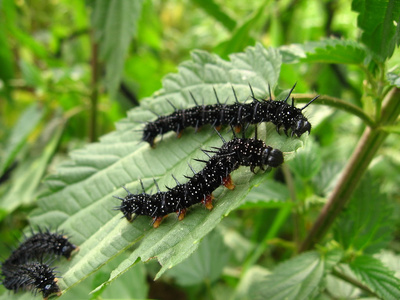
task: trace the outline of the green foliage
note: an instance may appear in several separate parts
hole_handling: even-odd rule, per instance
[[[106,62],[106,83],[107,87],[111,93],[115,92],[120,81],[126,55],[129,45],[136,30],[136,25],[141,13],[142,5],[142,1],[123,1],[114,0],[110,1],[92,1],[93,10],[92,19],[92,23],[95,30],[95,39],[99,42],[100,54],[101,59]]]
[[[393,209],[386,196],[381,193],[377,183],[367,176],[361,183],[353,195],[350,203],[346,210],[339,219],[334,229],[335,237],[345,249],[366,254],[374,254],[385,248],[392,238],[393,229],[392,209]]]
[[[308,299],[317,291],[323,277],[324,269],[324,263],[317,252],[308,252],[300,255],[277,266],[274,271],[270,274],[261,282],[257,283],[257,285],[249,288],[251,299]]]
[[[167,289],[170,298],[201,299],[389,299],[400,299],[398,240],[399,191],[398,160],[400,102],[398,57],[400,9],[399,1],[353,0],[351,12],[343,1],[181,1],[19,1],[5,0],[0,2],[0,225],[1,244],[15,244],[12,235],[21,236],[26,224],[64,230],[81,249],[70,261],[61,260],[54,262],[60,274],[59,284],[63,291],[62,299],[163,298]],[[233,192],[222,187],[216,190],[213,210],[209,211],[198,205],[192,207],[181,222],[172,213],[154,230],[149,217],[140,217],[131,224],[121,217],[121,213],[111,209],[121,203],[112,195],[125,196],[124,185],[133,192],[139,191],[141,178],[148,193],[155,190],[154,178],[162,188],[175,185],[171,173],[182,183],[191,172],[188,162],[198,171],[204,166],[193,158],[207,159],[200,150],[219,146],[223,143],[208,125],[195,134],[194,129],[186,129],[179,140],[171,132],[156,140],[155,150],[140,142],[143,123],[174,111],[169,102],[179,109],[194,106],[191,95],[204,104],[216,103],[214,88],[220,102],[234,103],[233,87],[240,102],[250,100],[249,83],[257,97],[268,98],[269,86],[274,99],[283,99],[296,81],[295,106],[301,108],[319,93],[320,97],[303,111],[313,125],[310,136],[292,137],[277,133],[273,124],[259,124],[257,136],[285,153],[285,164],[277,170],[253,173],[243,166],[231,175],[236,186]],[[32,299],[29,293],[10,294],[0,286],[0,299]],[[220,131],[226,140],[233,136],[228,127]],[[2,258],[10,254],[6,247],[0,247]],[[250,126],[245,135],[254,136],[254,129]]]
[[[362,42],[376,55],[380,62],[382,62],[391,57],[394,51],[395,47],[399,45],[400,41],[400,31],[397,25],[397,29],[395,23],[399,24],[400,19],[400,1],[390,1],[384,2],[377,0],[371,0],[367,1],[357,0],[352,2],[352,10],[359,12],[358,21],[358,27],[363,30],[362,38]]]
[[[349,265],[351,269],[355,274],[358,279],[359,279],[369,287],[375,292],[383,299],[399,299],[400,295],[400,279],[393,276],[393,272],[383,265],[381,261],[370,256],[365,256],[361,255],[354,260]]]

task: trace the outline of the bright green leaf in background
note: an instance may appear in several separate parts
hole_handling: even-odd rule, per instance
[[[359,251],[366,254],[372,254],[376,253],[387,245],[391,238],[393,231],[393,213],[392,208],[386,196],[380,192],[378,183],[374,182],[373,178],[367,176],[361,183],[355,192],[349,205],[346,211],[339,219],[334,229],[335,235],[335,239],[339,241],[345,248],[354,251]]]
[[[284,46],[280,47],[281,53],[283,57],[283,63],[311,62],[345,64],[349,64],[362,65],[367,56],[367,51],[362,45],[354,41],[331,38],[318,41],[309,42],[302,44],[292,44],[288,46]]]
[[[272,273],[267,276],[261,281],[249,289],[251,299],[268,299],[275,300],[282,299],[292,300],[310,299],[318,290],[318,286],[323,278],[324,270],[324,263],[320,256],[317,252],[308,252],[300,255],[277,266]]]
[[[392,56],[395,48],[400,42],[400,31],[399,27],[400,21],[400,0],[394,0],[385,1],[375,0],[354,0],[352,3],[352,9],[359,13],[358,20],[358,27],[362,29],[363,31],[361,39],[364,44],[376,55],[380,62]]]
[[[354,273],[358,279],[359,279],[371,289],[379,295],[382,299],[393,300],[400,299],[400,279],[393,276],[394,272],[389,269],[379,260],[375,258],[368,256],[359,256],[353,261],[349,264],[351,269]]]
[[[27,108],[23,114],[20,117],[17,123],[9,134],[7,142],[5,144],[5,149],[1,156],[0,165],[0,175],[2,175],[5,170],[12,162],[18,153],[21,148],[26,142],[28,136],[36,127],[38,123],[43,116],[43,109],[39,105],[35,104]]]
[[[228,261],[230,255],[229,248],[224,244],[223,237],[218,231],[214,230],[203,239],[197,251],[186,260],[169,271],[167,274],[175,278],[180,285],[192,285],[209,282],[211,283],[217,280],[221,276],[223,269]]]
[[[141,14],[142,4],[143,0],[130,0],[126,1],[112,0],[110,1],[92,1],[91,3],[93,8],[92,23],[95,29],[95,39],[99,42],[100,58],[106,62],[106,84],[108,89],[111,93],[115,92],[120,82],[124,65],[125,57],[133,36],[136,31],[136,25]]]

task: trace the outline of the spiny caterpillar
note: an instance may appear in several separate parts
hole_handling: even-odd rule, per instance
[[[53,233],[48,230],[43,231],[39,228],[39,232],[34,235],[33,231],[31,236],[25,239],[25,241],[20,244],[18,248],[14,250],[10,256],[4,263],[13,264],[19,264],[27,261],[31,259],[37,259],[41,258],[45,255],[50,256],[48,255],[64,256],[68,261],[71,257],[72,253],[78,251],[78,247],[69,242],[68,237],[61,232],[57,232]]]
[[[28,291],[32,291],[35,295],[38,291],[42,293],[44,299],[48,299],[49,296],[55,294],[60,297],[61,291],[57,284],[58,281],[55,275],[54,268],[49,267],[47,264],[40,262],[28,262],[23,264],[9,266],[5,267],[3,264],[2,271],[3,278],[2,283],[7,289],[12,290],[16,293],[21,290]]]
[[[291,136],[295,135],[299,137],[306,132],[310,133],[311,129],[311,125],[307,119],[301,112],[320,96],[317,96],[308,102],[303,108],[295,108],[293,97],[291,105],[286,102],[290,96],[296,85],[296,83],[292,88],[287,96],[284,100],[272,100],[270,91],[269,99],[257,99],[250,85],[252,103],[240,103],[237,98],[235,90],[232,88],[236,103],[232,104],[221,104],[214,88],[214,93],[216,98],[217,104],[207,105],[199,105],[191,92],[190,94],[196,106],[186,109],[176,109],[174,105],[169,102],[175,111],[172,114],[164,116],[159,116],[155,121],[146,123],[143,130],[142,141],[147,141],[153,148],[155,138],[170,131],[175,131],[179,137],[182,130],[188,127],[194,127],[196,131],[203,125],[209,124],[217,128],[221,126],[228,125],[234,126],[238,129],[244,125],[251,124],[258,124],[262,122],[270,122],[274,124],[278,132],[282,126],[286,135],[291,129]]]
[[[1,266],[2,276],[2,283],[6,288],[15,292],[22,290],[31,291],[35,293],[41,292],[45,300],[52,294],[62,295],[57,283],[57,279],[53,268],[42,261],[45,259],[51,259],[55,256],[63,256],[69,259],[73,253],[80,249],[71,243],[66,236],[59,232],[52,233],[48,230],[42,231],[39,227],[39,232],[27,238],[20,244],[18,248],[13,251],[9,258],[4,261]]]
[[[187,209],[191,206],[200,202],[204,204],[207,209],[212,210],[213,191],[221,185],[223,185],[229,189],[233,189],[234,185],[229,174],[241,166],[249,166],[253,173],[256,166],[264,170],[264,166],[277,167],[283,163],[284,159],[281,151],[266,145],[262,140],[245,138],[235,138],[227,142],[220,136],[223,142],[222,147],[211,150],[201,150],[209,157],[209,161],[197,160],[206,164],[204,168],[199,172],[195,172],[191,166],[189,165],[193,173],[193,177],[188,177],[188,182],[184,184],[179,183],[173,175],[177,185],[173,188],[167,187],[168,191],[160,191],[157,183],[154,179],[158,192],[154,194],[146,194],[141,180],[142,189],[142,193],[133,194],[124,187],[128,194],[124,199],[114,195],[114,197],[121,200],[121,205],[115,208],[121,211],[125,218],[130,222],[140,215],[145,215],[153,218],[153,225],[155,228],[159,226],[163,218],[173,212],[177,212],[179,221],[183,219]],[[207,153],[214,153],[212,157]]]

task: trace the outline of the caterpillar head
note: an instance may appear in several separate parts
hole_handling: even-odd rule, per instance
[[[291,129],[292,129],[292,133],[291,134],[292,136],[296,134],[299,138],[303,133],[307,132],[310,133],[312,127],[310,122],[302,115],[298,116],[300,117],[293,125]]]

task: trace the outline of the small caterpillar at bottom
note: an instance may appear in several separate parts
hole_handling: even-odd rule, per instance
[[[213,191],[222,185],[230,189],[234,188],[230,175],[231,172],[242,166],[249,166],[253,173],[256,166],[264,170],[264,166],[275,167],[279,166],[284,162],[283,153],[279,150],[266,145],[262,140],[245,138],[235,138],[227,142],[220,136],[223,142],[222,147],[211,150],[201,150],[210,157],[208,161],[196,160],[206,163],[205,167],[201,171],[196,173],[190,165],[189,165],[194,175],[191,177],[186,177],[190,180],[185,184],[181,184],[174,178],[177,184],[173,189],[167,187],[168,191],[160,191],[156,181],[154,180],[158,192],[154,194],[146,194],[141,180],[142,189],[142,193],[138,194],[133,194],[124,187],[128,194],[124,199],[114,195],[114,197],[121,200],[121,205],[116,208],[121,211],[126,219],[131,222],[140,215],[145,215],[153,218],[153,225],[156,229],[160,224],[163,218],[173,212],[177,212],[179,221],[183,219],[186,213],[186,209],[193,205],[201,202],[210,210],[212,209]],[[216,154],[211,157],[208,153]]]
[[[17,292],[22,290],[29,291],[33,291],[34,293],[41,292],[45,300],[52,294],[62,295],[57,283],[57,279],[53,268],[42,261],[46,258],[53,258],[53,256],[63,256],[70,260],[72,254],[78,251],[80,248],[72,244],[65,235],[59,232],[52,233],[48,230],[42,231],[39,227],[39,232],[25,239],[1,265],[2,284],[8,289]]]
[[[3,275],[5,278],[2,282],[6,289],[12,290],[16,293],[21,290],[26,291],[33,291],[34,293],[41,292],[45,300],[51,295],[55,294],[60,297],[61,291],[57,284],[58,281],[54,273],[54,269],[43,263],[37,262],[30,262],[18,265],[13,265],[12,269],[9,267],[3,270]]]

